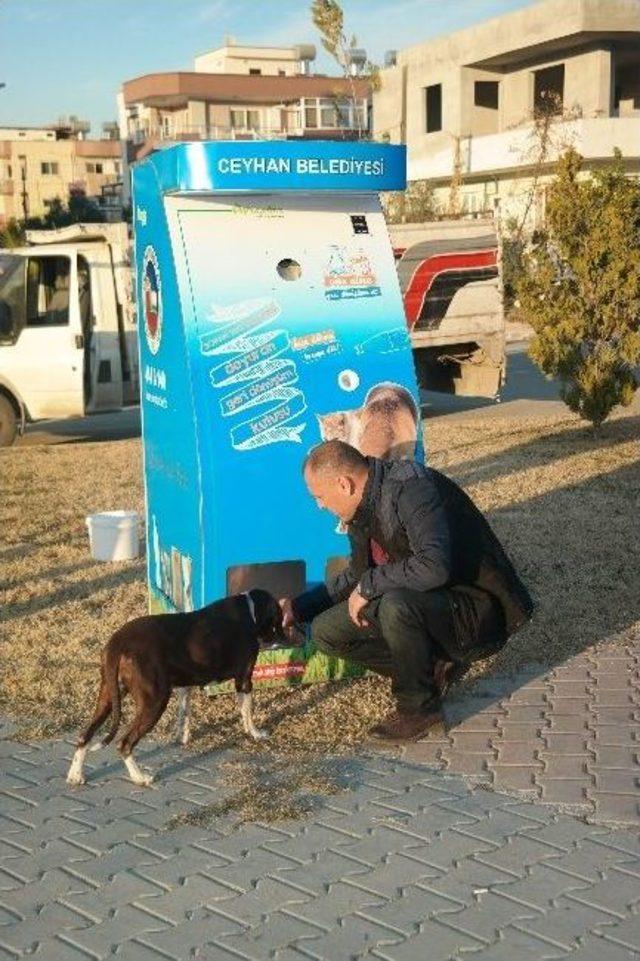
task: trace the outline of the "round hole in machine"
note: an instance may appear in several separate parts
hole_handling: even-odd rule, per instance
[[[291,258],[284,258],[279,261],[276,268],[278,273],[281,278],[287,281],[294,281],[300,278],[302,271],[300,264],[295,260]]]

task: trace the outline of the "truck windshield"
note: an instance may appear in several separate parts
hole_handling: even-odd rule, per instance
[[[7,345],[15,342],[25,322],[26,286],[25,280],[26,272],[26,259],[20,256],[2,253],[0,257],[0,344]]]

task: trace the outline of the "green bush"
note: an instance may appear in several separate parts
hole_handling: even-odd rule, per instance
[[[559,160],[557,177],[549,190],[546,230],[536,236],[522,256],[522,271],[515,287],[523,318],[535,331],[529,354],[546,375],[560,378],[562,399],[574,411],[598,428],[616,405],[630,405],[639,383],[634,369],[640,362],[640,184],[626,176],[618,150],[613,161],[587,179],[579,179],[582,158],[572,149]]]

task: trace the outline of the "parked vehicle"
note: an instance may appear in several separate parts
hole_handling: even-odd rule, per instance
[[[497,397],[505,378],[505,324],[501,291],[499,238],[493,220],[454,220],[389,226],[414,353],[418,380],[422,388],[461,395]]]
[[[79,224],[56,230],[27,232],[28,247],[0,250],[0,446],[11,444],[26,421],[77,416],[121,408],[139,401],[139,381],[135,315],[132,298],[127,227],[124,223],[107,224]]]
[[[0,250],[0,446],[11,444],[28,420],[79,416],[139,403],[138,349],[127,226],[123,223],[106,224],[79,224],[57,230],[27,232],[28,247]],[[505,331],[500,274],[499,242],[494,222],[457,220],[389,226],[413,346],[419,383],[422,388],[462,395],[497,396],[505,377]]]

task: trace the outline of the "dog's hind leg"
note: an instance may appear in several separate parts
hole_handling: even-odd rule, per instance
[[[98,729],[104,724],[112,709],[112,704],[103,673],[102,681],[93,718],[86,730],[78,737],[76,749],[66,779],[68,784],[80,785],[85,783],[83,768],[85,757],[88,750],[95,750],[103,745],[101,741],[89,747],[89,743]]]
[[[241,716],[243,730],[255,740],[267,739],[268,735],[267,731],[257,728],[253,720],[252,709],[253,705],[252,686],[251,677],[248,678],[236,679],[235,683],[236,687],[236,696]]]
[[[141,738],[151,731],[158,721],[166,708],[170,694],[170,690],[158,695],[158,699],[151,702],[144,700],[138,702],[136,715],[131,725],[120,742],[119,749],[124,763],[132,781],[138,786],[150,786],[153,781],[153,776],[144,774],[138,766],[132,755],[132,751]]]
[[[187,745],[190,739],[190,713],[191,691],[189,687],[177,688],[178,702],[178,709],[176,723],[174,730],[174,739],[178,744]]]

